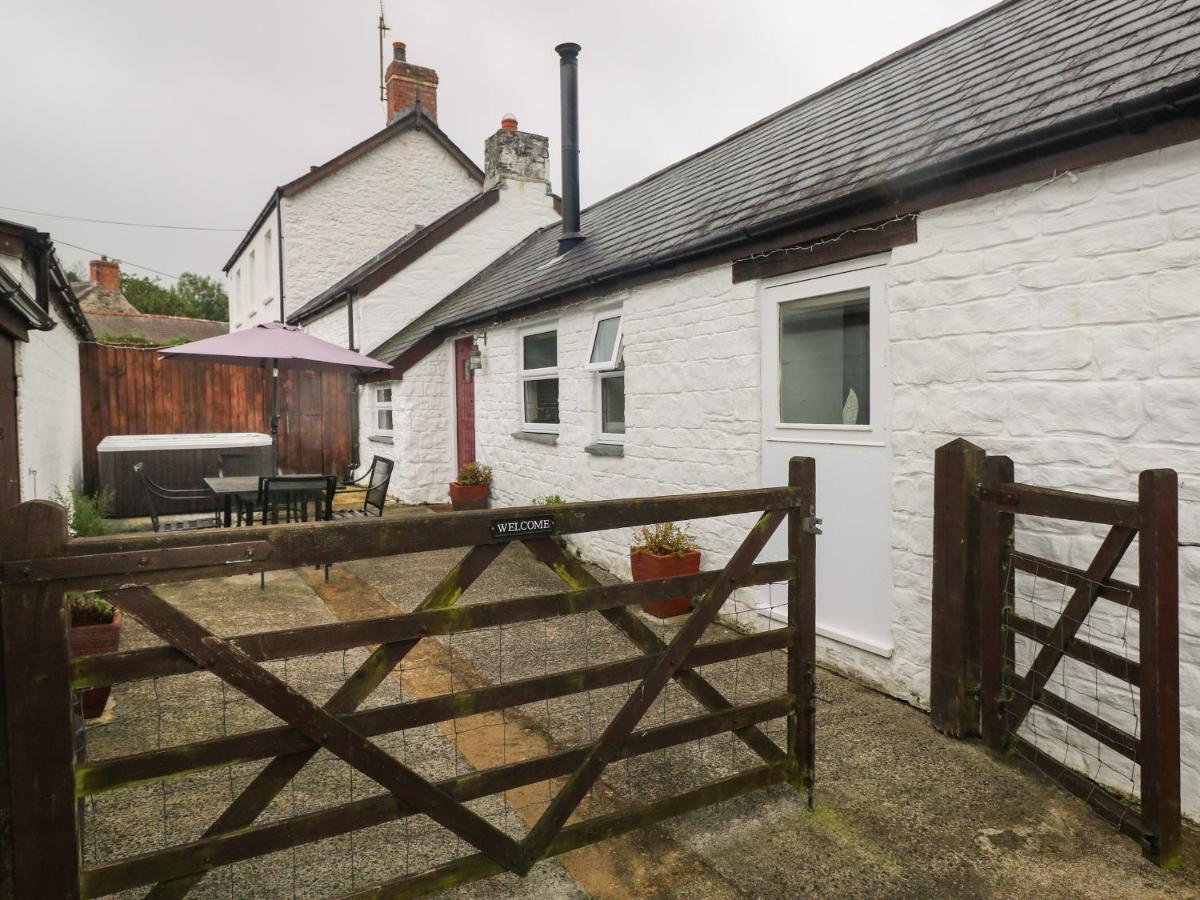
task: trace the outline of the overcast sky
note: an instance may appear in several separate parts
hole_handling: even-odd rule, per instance
[[[218,275],[240,234],[98,225],[13,210],[135,222],[246,229],[275,186],[330,158],[386,124],[378,93],[377,0],[208,0],[199,4],[156,0],[8,0],[3,11],[3,137],[0,141],[0,207],[0,216],[50,231],[66,264],[84,261],[98,252],[173,275],[186,270]],[[436,3],[384,0],[390,39],[406,41],[409,61],[439,72],[439,124],[466,153],[481,164],[483,143],[507,110],[516,113],[522,129],[550,135],[552,173],[558,190],[558,61],[554,45],[567,39],[581,44],[580,71],[582,200],[591,203],[911,42],[990,5],[992,0],[851,0],[835,4],[796,0],[606,0],[602,2],[447,0]]]

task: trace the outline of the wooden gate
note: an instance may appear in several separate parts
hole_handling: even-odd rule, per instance
[[[991,749],[1023,757],[1071,792],[1085,799],[1110,824],[1139,841],[1146,856],[1165,868],[1178,865],[1180,857],[1180,750],[1179,745],[1177,476],[1173,470],[1147,470],[1139,475],[1136,501],[1063,491],[1015,482],[1013,462],[960,440],[938,450],[935,480],[934,621],[931,704],[935,726],[959,736],[980,734]],[[1017,536],[1047,519],[1104,526],[1102,540],[1087,566],[1073,566],[1024,549]],[[1116,579],[1117,567],[1137,540],[1137,584]],[[1060,533],[1042,532],[1041,547],[1066,541]],[[1109,755],[1128,761],[1127,776],[1120,776]],[[1128,776],[1122,791],[1112,784]]]
[[[813,773],[815,486],[812,460],[795,459],[787,487],[719,493],[201,532],[67,540],[63,509],[39,500],[16,507],[5,520],[0,615],[3,636],[7,828],[0,828],[0,894],[35,897],[90,897],[153,884],[152,897],[182,896],[215,867],[421,814],[442,825],[474,852],[443,865],[361,890],[354,896],[419,895],[509,871],[525,875],[537,861],[783,780],[812,795]],[[226,638],[217,636],[154,593],[153,585],[457,547],[470,549],[412,613]],[[629,639],[640,656],[409,702],[359,709],[423,638],[595,611]],[[168,678],[204,669],[283,721],[283,725],[95,761],[76,758],[71,691],[149,678]],[[372,742],[373,737],[455,718],[631,682],[637,684],[597,738],[585,745],[436,782],[422,777]],[[94,865],[81,865],[79,800],[120,786],[141,785],[246,760],[271,760],[198,840]],[[566,549],[560,536],[667,521],[748,513],[761,515],[722,569],[654,581],[601,586]],[[729,732],[761,759],[761,765],[687,791],[567,825],[569,818],[611,762]],[[64,618],[64,590],[105,590],[113,602],[164,641],[166,645],[70,660]],[[322,748],[386,789],[387,793],[262,824],[259,816]],[[455,606],[461,595],[512,541],[520,541],[564,581],[567,592]],[[788,627],[726,639],[698,642],[736,587],[787,581]],[[785,690],[760,702],[736,705],[700,673],[699,666],[782,650],[787,653]],[[267,661],[370,646],[375,648],[325,703],[317,705],[263,665]],[[567,780],[524,839],[518,841],[466,804],[473,800],[556,778]],[[681,594],[701,595],[693,611],[671,639],[663,640],[631,607]],[[707,710],[703,715],[639,730],[639,722],[671,679]],[[786,562],[754,563],[769,537],[786,519],[789,539]],[[778,746],[759,726],[772,719],[786,719],[786,746]]]

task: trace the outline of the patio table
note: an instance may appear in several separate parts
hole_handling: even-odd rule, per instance
[[[253,475],[249,476],[204,477],[203,482],[223,506],[223,527],[232,527],[233,500],[240,497],[252,499],[257,497],[260,476]],[[271,489],[286,492],[293,492],[296,488],[285,485],[280,485]],[[320,474],[305,477],[321,478]]]

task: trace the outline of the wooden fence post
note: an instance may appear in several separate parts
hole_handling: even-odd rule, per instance
[[[1144,470],[1139,476],[1139,623],[1141,747],[1141,792],[1143,825],[1148,837],[1143,849],[1146,856],[1162,867],[1172,868],[1180,865],[1180,729],[1178,663],[1178,542],[1177,475],[1172,469]]]
[[[979,700],[980,666],[978,632],[978,599],[976,594],[977,540],[976,488],[986,454],[983,449],[961,438],[936,449],[934,483],[934,524],[930,698],[932,724],[940,731],[958,737],[979,735]]]
[[[11,886],[0,880],[0,896],[78,898],[80,861],[74,782],[74,733],[66,603],[62,588],[33,583],[0,586],[0,648],[3,654],[3,693],[0,700],[6,770],[4,774],[9,820],[0,854],[11,863]],[[66,510],[45,500],[24,503],[5,513],[0,528],[0,558],[9,561],[59,555],[67,536]]]
[[[1015,650],[1015,634],[1005,627],[1005,610],[1011,604],[1007,588],[1011,570],[1011,551],[1014,539],[1014,515],[987,503],[979,503],[978,508],[978,527],[977,591],[979,612],[975,642],[980,649],[979,692],[981,734],[989,747],[999,753],[1006,749],[1010,737],[1004,696],[1006,677],[1011,680]],[[985,489],[1014,481],[1013,461],[1005,456],[989,456],[982,463],[980,483]]]
[[[815,665],[816,537],[818,532],[816,514],[816,478],[815,459],[806,457],[793,457],[789,464],[789,485],[801,490],[801,497],[788,515],[788,558],[794,567],[788,588],[788,625],[794,630],[789,648],[788,689],[795,699],[788,721],[787,752],[795,764],[793,786],[807,792],[809,807],[813,806],[815,738]]]

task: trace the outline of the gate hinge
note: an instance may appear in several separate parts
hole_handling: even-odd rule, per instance
[[[820,525],[824,522],[821,518],[814,516],[806,516],[801,519],[800,526],[802,531],[809,534],[819,535],[823,533]]]

